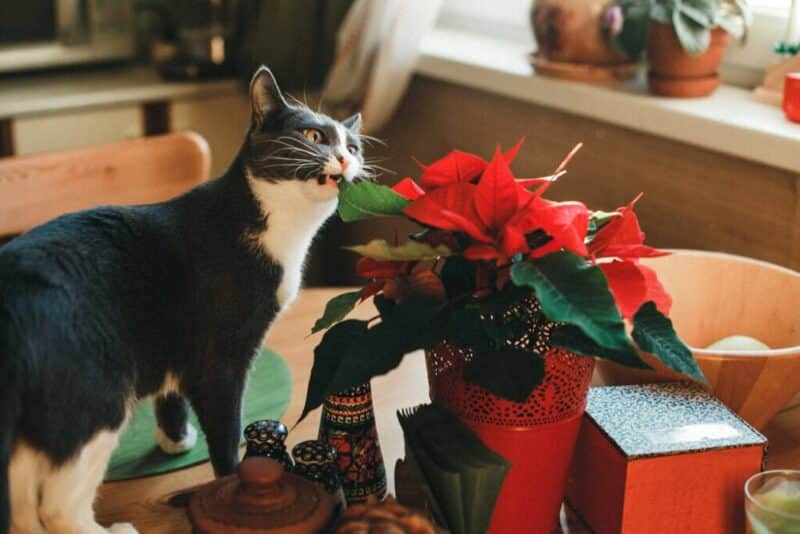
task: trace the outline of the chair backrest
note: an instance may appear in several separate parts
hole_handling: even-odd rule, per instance
[[[202,137],[194,133],[185,132],[145,138],[87,148],[0,159],[0,236],[18,234],[64,213],[110,204],[128,205],[158,202],[171,198],[208,179],[210,170],[210,158],[208,145]]]

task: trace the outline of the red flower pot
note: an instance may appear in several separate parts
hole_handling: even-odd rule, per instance
[[[569,469],[586,401],[595,360],[549,346],[548,338],[553,322],[539,321],[532,325],[527,335],[514,345],[534,349],[545,358],[546,374],[543,381],[531,394],[526,402],[519,403],[503,399],[476,385],[466,382],[463,377],[463,366],[471,357],[471,353],[446,343],[426,352],[431,399],[449,409],[481,439],[485,445],[510,461],[512,465],[503,484],[488,531],[497,534],[513,532],[550,533],[557,523]],[[539,307],[535,299],[527,299],[518,305]]]

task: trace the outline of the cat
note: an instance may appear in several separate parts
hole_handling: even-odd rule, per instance
[[[336,209],[339,183],[355,181],[366,171],[360,134],[360,113],[340,122],[285,98],[268,68],[261,66],[250,83],[251,123],[237,157],[225,174],[165,203],[130,207],[102,207],[63,216],[34,229],[0,247],[0,533],[136,533],[134,526],[124,522],[105,529],[94,520],[93,501],[121,432],[138,400],[155,395],[159,444],[170,453],[190,448],[197,434],[186,419],[191,404],[206,435],[215,476],[232,474],[239,460],[241,400],[249,365],[272,322],[298,295],[306,253],[315,234]]]

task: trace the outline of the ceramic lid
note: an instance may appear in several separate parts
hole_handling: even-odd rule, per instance
[[[334,499],[319,485],[284,471],[280,463],[272,459],[263,457],[252,457],[244,460],[237,468],[237,474],[218,479],[200,488],[191,498],[188,511],[189,517],[197,532],[205,534],[296,534],[322,531],[331,521],[334,511]]]

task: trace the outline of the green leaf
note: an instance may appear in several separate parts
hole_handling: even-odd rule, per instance
[[[438,300],[429,298],[410,298],[395,305],[391,313],[374,326],[343,354],[338,371],[331,379],[327,388],[327,394],[334,394],[369,381],[372,377],[382,375],[399,365],[404,355],[419,349],[431,347],[443,339],[441,324],[437,317],[443,306]]]
[[[613,297],[610,293],[605,275],[599,267],[589,264],[582,258],[568,251],[559,251],[527,262],[514,264],[511,268],[511,279],[515,285],[533,288],[545,314],[551,321],[568,323],[579,327],[593,341],[603,347],[614,350],[624,350],[629,344],[623,321]]]
[[[715,23],[719,26],[735,39],[739,40],[744,37],[746,28],[740,16],[729,14],[724,14],[717,17]]]
[[[502,349],[495,351],[480,353],[464,367],[464,377],[467,381],[480,386],[500,397],[516,402],[525,402],[535,387],[539,385],[544,377],[545,367],[544,360],[533,352],[514,349]]]
[[[638,310],[633,319],[634,327],[632,334],[633,338],[641,349],[656,356],[668,367],[704,383],[706,380],[696,362],[690,350],[678,337],[673,328],[672,322],[658,310],[654,303],[651,301],[646,303]]]
[[[680,10],[684,15],[693,21],[698,25],[702,27],[709,28],[713,26],[714,16],[714,9],[704,9],[701,7],[692,6],[689,2],[684,1],[681,5]]]
[[[677,9],[673,12],[672,22],[678,38],[684,51],[690,55],[699,55],[706,51],[710,43],[710,29],[699,24],[692,19],[681,10]]]
[[[651,369],[649,365],[642,360],[632,345],[628,344],[624,349],[614,350],[603,347],[595,343],[575,325],[559,325],[551,332],[550,342],[553,346],[557,346],[578,354],[606,359],[630,367],[644,369]]]
[[[621,8],[623,12],[623,25],[619,34],[613,39],[613,43],[624,52],[633,61],[639,60],[646,45],[649,20],[649,3],[641,0],[619,0],[618,4]]]
[[[314,325],[311,332],[312,334],[325,329],[342,320],[346,317],[349,312],[353,310],[360,298],[360,291],[353,291],[336,296],[329,301],[326,306],[322,317],[317,320]]]
[[[361,255],[367,257],[377,260],[388,261],[405,261],[432,260],[441,257],[449,256],[451,253],[450,249],[444,245],[439,245],[435,247],[423,242],[415,241],[407,241],[400,245],[394,246],[389,244],[386,240],[378,239],[371,241],[365,245],[360,245],[344,247]]]
[[[406,354],[419,349],[432,347],[444,339],[443,321],[438,318],[443,306],[438,300],[427,298],[410,298],[398,304],[377,324],[368,329],[365,321],[346,320],[335,325],[328,330],[314,352],[314,360],[305,405],[301,419],[323,402],[325,397],[368,382],[372,377],[384,374],[397,366]]]
[[[390,188],[385,186],[366,181],[353,184],[343,181],[340,185],[339,193],[338,212],[343,221],[350,222],[373,217],[400,215],[410,202]]]
[[[615,218],[622,215],[618,212],[608,212],[599,211],[593,212],[589,221],[588,236],[591,237],[595,234],[602,228],[609,223]]]
[[[447,296],[451,298],[473,292],[475,289],[476,279],[477,263],[473,261],[468,260],[462,256],[450,256],[444,263],[441,272],[441,279],[446,290]]]
[[[445,338],[452,342],[457,348],[466,349],[481,350],[485,348],[489,348],[490,340],[484,327],[484,320],[478,307],[474,305],[467,306],[453,309],[448,315],[449,320],[447,326]]]
[[[652,2],[650,6],[650,17],[655,21],[667,24],[672,24],[672,14],[670,8],[660,3],[656,2]]]
[[[382,294],[376,294],[373,298],[373,302],[381,317],[384,318],[391,313],[394,308],[396,303]]]
[[[326,332],[321,341],[314,351],[314,360],[310,376],[304,409],[298,422],[322,403],[327,393],[327,388],[330,382],[339,371],[343,355],[351,345],[356,344],[368,331],[368,321],[348,320],[336,324]]]

